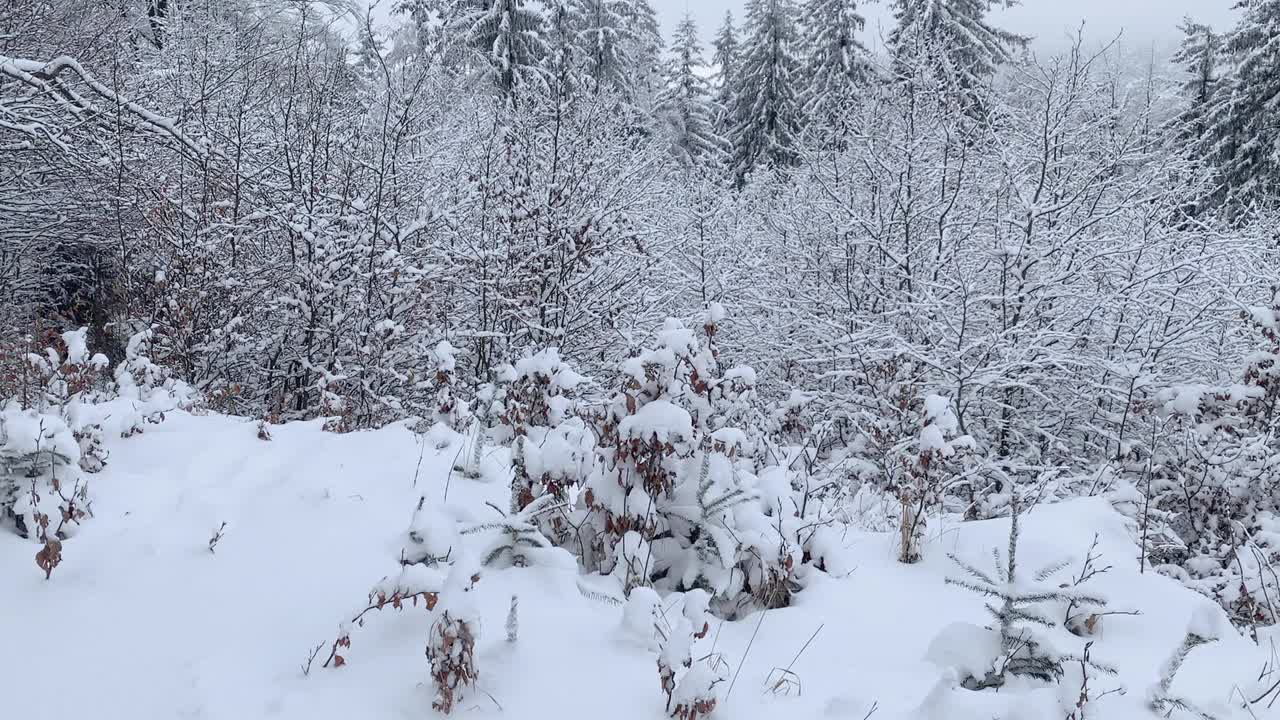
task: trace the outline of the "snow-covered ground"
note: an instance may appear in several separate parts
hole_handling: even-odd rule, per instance
[[[490,451],[480,482],[449,471],[461,448],[425,445],[405,426],[342,435],[323,432],[319,421],[270,427],[271,440],[259,439],[257,422],[177,412],[137,437],[109,440],[110,464],[94,478],[94,515],[64,547],[63,561],[48,581],[32,560],[39,546],[2,531],[0,543],[0,718],[394,719],[431,717],[433,694],[424,649],[432,617],[420,606],[370,612],[364,626],[353,629],[343,668],[321,668],[342,622],[364,608],[370,587],[397,571],[409,524],[419,499],[460,522],[489,521],[509,502],[502,451]],[[944,581],[957,572],[947,552],[987,568],[993,549],[1007,544],[1008,520],[940,524],[917,566],[895,562],[895,535],[852,529],[844,536],[845,556],[796,597],[794,606],[713,625],[695,652],[721,652],[731,679],[713,716],[735,720],[762,718],[1063,718],[1058,697],[1078,692],[1076,687],[977,693],[957,688],[955,674],[929,659],[965,655],[969,647],[935,645],[936,637],[956,623],[987,623],[980,598]],[[454,714],[539,720],[598,717],[653,720],[666,716],[651,643],[623,627],[624,608],[584,595],[593,579],[582,578],[566,560],[483,573],[474,591],[481,622],[477,661],[480,689],[463,700]],[[1081,559],[1095,536],[1109,571],[1094,582],[1115,610],[1140,612],[1103,617],[1091,656],[1118,669],[1118,677],[1094,677],[1089,718],[1150,718],[1146,695],[1197,614],[1224,638],[1192,652],[1171,691],[1219,717],[1251,717],[1236,701],[1254,688],[1270,652],[1231,631],[1215,606],[1169,579],[1138,571],[1131,526],[1101,498],[1038,507],[1025,518],[1020,558],[1026,568],[1068,558]],[[510,644],[505,627],[512,594],[519,595],[519,638]],[[789,666],[795,683],[771,693],[770,673]],[[301,668],[318,644],[319,654],[306,677]],[[678,615],[679,598],[664,598],[663,607]],[[210,538],[224,522],[222,536],[211,553]]]

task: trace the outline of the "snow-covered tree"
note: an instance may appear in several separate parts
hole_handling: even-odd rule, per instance
[[[892,8],[896,24],[887,41],[894,60],[894,71],[902,81],[919,82],[920,77],[941,87],[947,100],[967,114],[978,116],[984,111],[986,89],[998,66],[1012,60],[1014,49],[1026,44],[1028,39],[993,25],[986,19],[990,8],[997,5],[1005,7],[1017,5],[1020,0],[893,0]]]
[[[547,53],[545,62],[549,100],[559,112],[589,86],[577,34],[582,22],[577,14],[581,7],[573,0],[550,0],[544,3],[544,19]]]
[[[1196,22],[1186,17],[1179,28],[1183,35],[1180,47],[1173,59],[1183,70],[1185,78],[1182,88],[1186,108],[1179,115],[1178,121],[1183,126],[1181,130],[1188,139],[1200,138],[1207,131],[1206,114],[1217,91],[1221,79],[1222,49],[1222,37],[1210,26]]]
[[[683,168],[707,167],[722,162],[727,150],[727,142],[717,133],[716,120],[719,112],[713,102],[697,27],[691,16],[686,15],[675,31],[666,78],[666,86],[659,97],[658,108],[671,138],[671,151]]]
[[[1274,196],[1280,186],[1280,160],[1275,149],[1280,141],[1277,119],[1277,99],[1280,95],[1280,80],[1275,69],[1280,66],[1280,49],[1275,41],[1280,29],[1280,0],[1253,0],[1239,3],[1242,13],[1235,27],[1226,34],[1223,44],[1229,69],[1215,98],[1207,120],[1209,131],[1201,146],[1203,154],[1219,168],[1223,191],[1220,195],[1234,205],[1245,207],[1256,202],[1265,203]]]
[[[484,60],[484,73],[494,84],[503,98],[512,98],[521,89],[536,89],[546,86],[542,65],[547,54],[547,48],[543,35],[543,17],[537,9],[526,5],[525,0],[484,0],[473,5],[450,22],[450,31],[458,36],[465,45],[471,48]]]
[[[860,87],[866,86],[872,73],[866,48],[856,35],[865,27],[865,19],[858,13],[856,0],[805,0],[801,7],[800,26],[800,46],[804,61],[802,76],[805,85],[802,95],[803,113],[808,121],[835,125],[849,102],[855,99]]]
[[[733,81],[734,97],[730,115],[730,139],[733,145],[732,170],[740,185],[758,168],[785,168],[797,162],[797,136],[802,122],[800,66],[797,27],[798,12],[793,0],[752,0],[747,7],[747,21],[741,51],[741,59]]]
[[[959,577],[948,577],[947,582],[989,598],[986,608],[995,623],[986,634],[972,635],[954,625],[936,641],[930,654],[941,660],[949,653],[945,645],[964,643],[972,646],[967,651],[990,656],[983,658],[984,668],[965,667],[961,685],[970,690],[1001,688],[1011,677],[1025,677],[1052,684],[1062,679],[1067,661],[1079,661],[1087,656],[1063,648],[1061,636],[1067,634],[1055,612],[1056,607],[1074,603],[1087,603],[1100,607],[1106,604],[1104,598],[1075,587],[1057,583],[1052,578],[1066,568],[1064,564],[1052,565],[1030,574],[1018,566],[1017,553],[1020,536],[1020,511],[1015,505],[1011,518],[1008,548],[1003,558],[996,549],[994,571],[986,571],[952,554],[952,559],[965,574]],[[1091,668],[1110,674],[1116,672],[1107,666],[1091,661]]]
[[[652,114],[658,95],[661,91],[665,74],[662,59],[663,42],[658,15],[650,0],[627,0],[622,9],[622,16],[630,30],[627,53],[633,65],[631,87],[632,104],[643,113]]]
[[[740,51],[738,35],[734,25],[732,10],[726,10],[724,19],[716,34],[712,44],[713,48],[711,63],[715,70],[716,94],[715,98],[718,106],[717,126],[722,135],[727,133],[731,127],[729,113],[734,104],[733,100],[736,84],[736,78],[740,61]]]
[[[634,97],[636,59],[633,53],[636,48],[636,29],[627,21],[631,7],[630,0],[575,0],[575,14],[579,26],[577,30],[578,43],[585,71],[590,83],[590,91],[594,93],[612,92],[629,101]]]

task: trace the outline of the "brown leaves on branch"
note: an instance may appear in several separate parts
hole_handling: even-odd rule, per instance
[[[433,610],[438,602],[438,593],[433,591],[423,591],[407,595],[399,593],[388,596],[384,593],[379,593],[371,599],[370,604],[351,619],[350,625],[362,628],[365,615],[376,610],[381,610],[389,605],[396,610],[402,610],[407,603],[417,608],[420,599],[427,611]],[[346,662],[345,658],[339,654],[339,648],[350,648],[351,642],[349,632],[336,639],[331,646],[331,653],[321,667],[342,667]]]

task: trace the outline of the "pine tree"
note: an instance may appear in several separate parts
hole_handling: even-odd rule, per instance
[[[716,80],[717,90],[716,99],[719,109],[718,123],[721,134],[727,134],[729,127],[728,111],[733,107],[734,85],[739,63],[739,43],[732,12],[726,11],[724,21],[717,33],[713,46],[712,64],[716,69]]]
[[[526,6],[524,0],[483,0],[450,22],[450,28],[462,42],[484,58],[486,63],[485,74],[492,79],[503,99],[512,98],[519,89],[531,86],[537,88],[545,85],[542,64],[548,49],[542,35],[543,20],[539,11]]]
[[[704,73],[706,66],[696,24],[687,14],[677,27],[671,50],[671,57],[665,88],[659,99],[659,113],[666,125],[671,137],[671,151],[683,168],[691,168],[718,162],[727,150],[727,143],[717,132],[715,126],[717,112],[712,102],[710,85]]]
[[[1184,19],[1180,29],[1184,36],[1179,49],[1172,60],[1184,69],[1187,77],[1182,89],[1188,104],[1186,108],[1179,116],[1179,123],[1186,138],[1198,138],[1203,136],[1207,128],[1205,115],[1218,87],[1220,79],[1218,69],[1222,51],[1222,38],[1210,26],[1194,22],[1190,17]]]
[[[733,170],[737,183],[742,184],[757,167],[786,167],[797,162],[795,147],[800,118],[797,77],[801,66],[796,55],[796,7],[793,0],[753,0],[748,7],[747,35],[739,74],[734,83],[734,101],[732,115]]]
[[[574,0],[574,12],[580,24],[577,33],[577,41],[590,91],[596,94],[610,90],[618,92],[625,98],[630,99],[633,91],[631,71],[634,59],[628,54],[635,37],[625,18],[629,8],[626,0]]]
[[[584,73],[576,35],[582,23],[577,13],[579,6],[574,0],[545,0],[544,5],[545,36],[548,49],[545,64],[549,93],[556,106],[562,108],[583,88],[588,86],[588,79]]]
[[[1237,25],[1225,38],[1225,48],[1232,65],[1230,78],[1217,94],[1208,118],[1209,133],[1200,153],[1219,165],[1224,197],[1240,207],[1274,195],[1280,190],[1280,107],[1280,45],[1275,39],[1280,36],[1280,0],[1242,0],[1237,5],[1244,13]]]
[[[621,15],[630,31],[630,38],[627,43],[627,54],[631,62],[631,102],[636,107],[645,110],[652,109],[662,88],[665,73],[661,57],[663,46],[661,31],[657,15],[649,0],[626,0],[621,9]]]
[[[866,47],[854,36],[865,27],[865,19],[858,13],[856,0],[806,0],[801,9],[801,45],[805,56],[804,79],[806,84],[802,98],[804,115],[812,121],[833,123],[842,110],[852,98],[857,87],[865,82],[870,74]]]
[[[897,24],[888,41],[894,62],[895,72],[902,80],[923,74],[940,88],[947,100],[956,104],[969,116],[983,113],[982,91],[999,66],[1011,60],[1013,49],[1025,45],[1030,39],[990,25],[985,16],[992,6],[1012,7],[1020,0],[894,0],[893,11]]]

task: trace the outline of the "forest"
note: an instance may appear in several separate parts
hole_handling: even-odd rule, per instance
[[[769,717],[1020,718],[1266,718],[1280,690],[1274,631],[1280,610],[1280,0],[1240,0],[1230,28],[1182,19],[1172,56],[1082,32],[1056,53],[996,22],[1018,0],[885,0],[894,24],[873,38],[856,0],[751,0],[710,29],[685,16],[666,37],[650,0],[176,0],[0,0],[0,536],[2,578],[18,573],[53,587],[63,572],[86,602],[100,586],[68,566],[115,535],[92,535],[162,495],[121,488],[245,425],[254,437],[220,446],[226,455],[252,457],[290,443],[345,462],[414,496],[383,499],[413,520],[355,509],[405,545],[377,585],[365,611],[422,601],[432,613],[423,675],[432,697],[370,717],[451,713],[465,696],[500,714],[503,698],[476,691],[479,611],[464,599],[498,583],[509,643],[518,642],[517,593],[536,616],[543,601],[512,572],[543,566],[597,612],[622,607],[622,627],[658,658],[637,718]],[[862,571],[905,592],[919,572],[989,602],[991,625],[943,626],[927,652],[952,680],[905,704],[751,707],[707,632],[737,626],[814,603],[823,619],[868,587]],[[1111,568],[1131,604],[1156,603],[1173,587],[1195,612],[1151,631],[1171,638],[1148,667],[1119,677],[1159,678],[1149,693],[1099,690],[1117,671],[1091,655],[1096,623],[1159,610],[1115,610],[1086,583]],[[1193,649],[1228,637],[1248,676],[1210,681],[1218,705],[1174,693],[1174,677]],[[795,621],[764,668],[769,697],[799,693],[799,676],[785,663],[812,629]],[[303,675],[344,666],[363,611],[308,658]],[[1086,553],[1033,573],[1017,565],[1019,538],[1039,527],[1046,549]],[[224,562],[240,522],[202,514],[194,543]],[[947,540],[968,533],[997,549],[995,573]],[[855,571],[850,546],[883,545],[888,559]],[[0,599],[21,614],[42,602],[35,583]],[[516,717],[583,717],[544,697]],[[1010,697],[1048,687],[1066,697],[1018,706]],[[260,708],[210,711],[208,717],[262,716]],[[361,586],[338,591],[338,609],[364,594]],[[284,703],[285,716],[330,717]],[[950,600],[926,612],[959,613]]]

